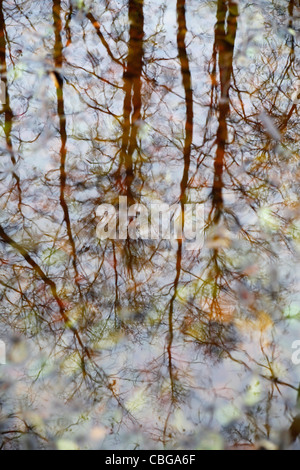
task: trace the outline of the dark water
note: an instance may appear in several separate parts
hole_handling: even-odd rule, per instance
[[[298,448],[300,366],[293,361],[293,343],[300,340],[300,217],[299,182],[300,0],[210,1],[197,0],[41,1],[0,0],[0,66],[5,100],[0,112],[0,286],[0,339],[6,343],[8,364],[0,366],[0,448],[193,449],[254,448],[264,439],[273,445]],[[117,207],[120,196],[127,196],[128,203],[202,204],[205,212],[205,245],[189,251],[181,240],[171,243],[159,240],[99,240],[96,235],[98,205],[108,203]]]

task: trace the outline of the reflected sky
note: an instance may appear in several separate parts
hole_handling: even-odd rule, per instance
[[[0,75],[5,87],[5,102],[0,109],[0,338],[7,344],[7,364],[0,367],[0,448],[9,449],[77,448],[82,449],[256,449],[263,440],[275,446],[299,448],[299,366],[292,363],[293,343],[300,340],[299,258],[300,254],[299,153],[299,32],[300,0],[246,1],[145,0],[113,1],[50,0],[39,1],[0,0]],[[99,240],[96,235],[97,209],[103,203],[118,206],[119,196],[126,196],[129,204],[180,204],[201,203],[205,214],[205,245],[198,250],[187,250],[182,240]]]

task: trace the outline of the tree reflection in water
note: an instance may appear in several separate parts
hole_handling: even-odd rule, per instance
[[[38,2],[0,0],[0,73],[7,92],[1,110],[0,223],[1,340],[7,342],[7,366],[0,366],[0,448],[87,448],[158,449],[257,448],[262,440],[283,447],[299,447],[299,366],[292,363],[293,341],[300,340],[299,253],[300,248],[299,161],[299,0],[252,2],[221,0],[213,2],[177,0],[167,2],[132,0],[118,2],[61,0]],[[201,250],[187,251],[183,241],[139,240],[97,240],[97,207],[104,202],[118,206],[119,196],[127,196],[128,204],[181,203],[185,223],[184,205],[196,202],[205,206],[205,245]]]

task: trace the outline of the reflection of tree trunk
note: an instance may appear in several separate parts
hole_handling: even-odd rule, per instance
[[[120,164],[118,169],[114,176],[121,193],[127,196],[127,202],[130,207],[135,201],[132,186],[134,179],[134,154],[138,149],[138,132],[141,120],[142,98],[142,73],[144,57],[144,0],[129,0],[128,7],[129,32],[128,51],[127,59],[123,74],[123,88],[125,95],[123,109],[123,114],[121,152]],[[128,237],[123,246],[124,251],[123,256],[126,261],[126,266],[130,277],[134,282],[134,256],[132,252],[131,240]],[[115,245],[113,245],[114,249],[115,281],[115,320],[116,322],[119,305],[117,259],[115,251]]]
[[[183,154],[184,165],[183,174],[181,182],[181,193],[180,198],[182,209],[182,223],[184,228],[184,205],[186,201],[186,193],[188,186],[188,181],[191,158],[191,151],[193,136],[193,121],[194,117],[193,100],[192,79],[186,45],[186,35],[187,31],[186,16],[186,0],[177,0],[177,25],[178,23],[177,40],[178,53],[181,69],[182,81],[185,93],[186,112],[185,131],[185,138]],[[174,310],[181,273],[182,259],[182,240],[179,240],[176,261],[176,277],[174,281],[174,292],[170,302],[169,315],[169,334],[167,350],[168,354],[168,364],[172,399],[171,408],[175,402],[176,396],[174,370],[172,352],[174,337],[174,326],[173,324]],[[165,440],[166,434],[170,413],[165,425],[164,436]]]
[[[290,0],[288,7],[289,21],[289,28],[292,29],[293,29],[294,10],[295,6],[295,0]],[[295,38],[293,34],[290,34],[291,50],[294,55],[295,52]]]
[[[294,13],[295,4],[295,0],[290,0],[288,7],[288,11],[290,18],[291,23],[290,24],[292,27],[292,21]]]
[[[294,66],[296,58],[295,49],[295,36],[291,33],[288,40],[288,44],[290,49],[289,55],[288,62],[285,72],[285,76],[288,77],[291,72],[293,73]],[[293,103],[289,111],[285,113],[283,113],[281,117],[282,121],[278,128],[283,136],[284,135],[288,126],[290,120],[298,108],[298,103]],[[294,29],[294,23],[293,25],[294,15],[294,10],[297,5],[296,0],[290,0],[288,6],[289,24],[289,28]],[[300,94],[298,94],[298,99],[300,99]],[[295,85],[297,79],[295,76]],[[298,5],[300,5],[299,0]]]
[[[1,80],[5,86],[5,102],[3,106],[3,109],[5,117],[5,132],[7,147],[10,153],[12,149],[11,134],[13,117],[13,113],[10,104],[10,99],[8,91],[7,73],[6,54],[6,29],[4,16],[3,9],[3,0],[0,0],[0,53],[1,75]],[[13,162],[15,165],[16,161]]]
[[[128,51],[127,65],[123,75],[124,79],[124,89],[125,93],[123,117],[122,159],[121,163],[125,166],[126,172],[126,190],[130,203],[133,202],[131,187],[134,178],[133,161],[133,155],[137,147],[137,135],[141,117],[142,97],[141,99],[143,57],[144,51],[143,47],[144,31],[144,25],[143,0],[129,0],[129,21],[130,25]]]
[[[80,292],[80,287],[78,283],[78,273],[76,248],[74,238],[72,232],[70,216],[68,206],[65,198],[65,194],[67,179],[66,167],[67,147],[67,137],[66,122],[64,100],[64,82],[60,70],[63,64],[62,22],[61,17],[62,12],[61,5],[61,0],[53,0],[53,20],[55,36],[55,41],[53,53],[55,68],[55,77],[57,97],[57,112],[59,119],[59,130],[61,139],[60,158],[60,202],[64,215],[64,219],[67,229],[68,236],[72,251],[73,265],[75,276],[75,281]]]
[[[182,204],[184,204],[186,189],[187,189],[189,172],[191,157],[191,151],[193,136],[193,121],[194,117],[193,102],[193,97],[192,82],[188,56],[186,46],[186,34],[187,30],[186,17],[186,0],[177,0],[177,16],[178,24],[177,41],[178,51],[181,67],[181,71],[184,89],[185,93],[186,107],[185,141],[184,148],[184,171],[181,183],[181,198]]]
[[[4,127],[5,137],[7,149],[10,155],[11,161],[14,166],[15,166],[17,162],[14,154],[11,136],[13,120],[14,116],[10,104],[10,97],[8,91],[7,71],[6,56],[6,50],[7,46],[6,41],[7,36],[3,8],[3,0],[0,0],[0,65],[1,69],[0,72],[0,76],[1,80],[4,85],[5,89],[5,102],[3,105],[3,110],[5,122]],[[20,179],[18,175],[13,171],[13,176],[16,182],[16,186],[18,191],[19,209],[21,212],[21,192]]]
[[[74,11],[72,0],[70,0],[69,5],[69,11],[66,15],[66,24],[65,28],[67,40],[67,46],[69,46],[72,42],[72,37],[71,26],[70,26],[72,18]]]
[[[223,178],[226,148],[228,137],[227,118],[230,112],[229,95],[231,80],[233,73],[233,61],[235,42],[237,30],[238,6],[235,2],[223,0],[218,0],[217,19],[215,30],[215,43],[214,48],[219,58],[218,64],[219,64],[220,81],[221,97],[219,103],[219,114],[217,136],[217,152],[214,167],[213,204],[216,211],[215,216],[215,222],[219,221],[222,212],[223,204]]]
[[[184,229],[184,205],[186,201],[186,192],[188,185],[188,181],[191,158],[191,151],[193,136],[193,120],[194,116],[193,103],[193,98],[192,81],[186,45],[186,35],[187,31],[186,16],[186,0],[177,0],[177,25],[178,23],[177,40],[178,53],[181,69],[182,81],[185,93],[186,111],[185,134],[185,138],[183,154],[184,165],[183,174],[181,182],[181,195],[180,197],[182,209],[182,224]],[[169,367],[171,382],[173,391],[172,364],[173,323],[173,318],[174,304],[177,294],[178,283],[180,279],[182,255],[182,240],[178,240],[178,246],[176,268],[176,278],[174,282],[174,295],[171,300],[169,315],[169,344],[168,348],[169,360]]]
[[[174,283],[174,292],[170,302],[169,317],[169,329],[168,336],[169,334],[167,352],[168,350],[168,364],[170,381],[172,397],[172,405],[175,400],[175,384],[173,368],[173,364],[172,349],[174,338],[174,328],[173,324],[174,310],[175,303],[177,296],[177,292],[181,273],[182,255],[182,241],[178,240],[178,246],[176,262],[176,277]]]
[[[181,272],[182,256],[182,241],[178,240],[178,245],[176,265],[176,277],[174,283],[174,292],[170,302],[169,314],[168,323],[169,321],[168,342],[167,346],[168,362],[168,369],[170,382],[171,394],[171,400],[168,414],[165,423],[163,436],[163,440],[164,446],[166,446],[167,434],[168,426],[170,417],[173,412],[173,407],[176,402],[176,385],[175,380],[176,380],[174,367],[173,362],[173,351],[172,353],[174,338],[174,327],[173,323],[174,315],[174,309],[177,296],[178,287],[180,279]]]

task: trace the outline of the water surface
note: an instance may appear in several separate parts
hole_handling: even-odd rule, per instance
[[[201,0],[38,1],[0,0],[0,75],[6,91],[0,113],[0,337],[7,345],[7,364],[0,367],[0,447],[6,449],[80,448],[85,449],[193,449],[254,448],[264,439],[278,446],[299,448],[299,366],[292,362],[293,342],[300,340],[300,297],[299,108],[300,0],[211,1]],[[106,203],[118,207],[119,196],[126,196],[129,204],[203,204],[205,215],[205,245],[197,250],[188,250],[181,240],[171,243],[161,240],[99,240],[96,235],[98,205]]]

